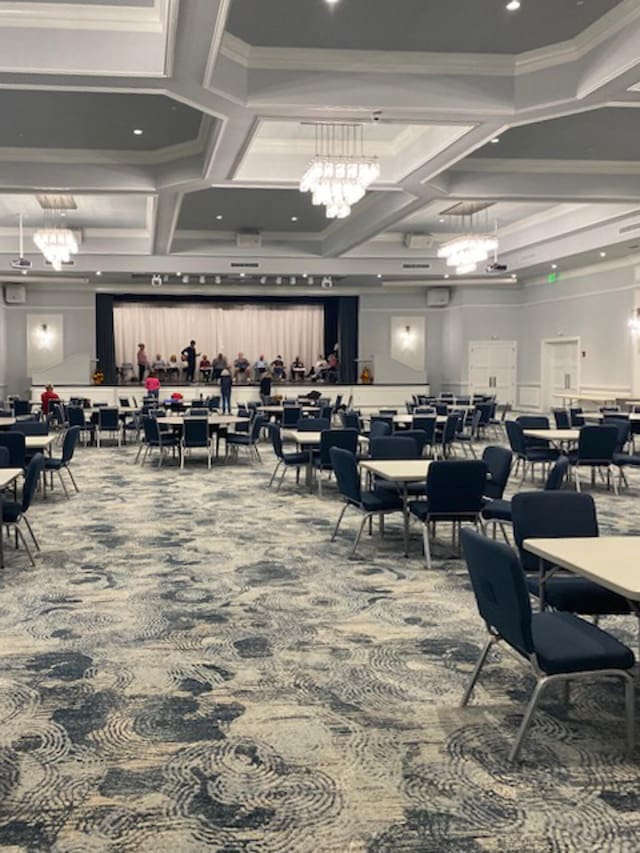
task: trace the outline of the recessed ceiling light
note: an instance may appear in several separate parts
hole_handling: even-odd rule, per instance
[[[216,215],[216,220],[221,221],[223,218],[223,216],[219,214],[220,215]]]
[[[515,280],[517,279],[517,275],[516,274],[512,274],[511,277],[514,281]]]
[[[138,128],[134,129],[133,130],[133,135],[139,136],[143,135],[144,131],[142,129]]]
[[[291,222],[295,222],[294,223],[298,221],[298,217],[296,216],[292,216],[291,218]]]
[[[491,139],[491,143],[494,144],[496,144],[500,142],[500,137],[495,137]]]
[[[181,272],[177,272],[176,274],[179,278],[182,274]]]
[[[377,277],[379,279],[383,278],[382,277],[382,274],[378,274]]]
[[[339,0],[326,0],[326,3],[329,5],[336,5]]]
[[[101,276],[102,275],[102,271],[101,270],[97,270],[96,273],[97,276]]]
[[[601,258],[605,258],[607,255],[606,251],[602,251],[599,253]]]
[[[450,277],[450,275],[449,274],[445,274],[444,277],[445,279],[449,279]]]
[[[444,217],[440,217],[439,220],[440,223],[444,223],[445,221]]]
[[[551,268],[555,270],[556,268],[557,270],[558,265],[554,263],[552,265],[551,263]]]
[[[506,5],[506,10],[511,11],[515,11],[520,9],[521,5],[521,4],[520,0],[509,0],[509,1]]]
[[[27,275],[27,271],[28,272],[26,269],[21,271],[22,275]]]
[[[305,280],[308,276],[308,274],[304,273],[302,276]]]
[[[240,278],[245,278],[245,274],[244,273],[240,273]]]

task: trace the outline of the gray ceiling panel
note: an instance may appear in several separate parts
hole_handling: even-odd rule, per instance
[[[310,194],[303,194],[296,190],[258,189],[209,189],[185,195],[178,223],[178,230],[235,231],[244,229],[296,233],[322,232],[330,224],[325,215],[323,207],[313,207]],[[298,217],[294,223],[291,217]],[[220,221],[216,216],[223,216]]]
[[[502,135],[498,144],[490,143],[474,153],[472,157],[504,158],[593,160],[634,161],[639,159],[638,139],[640,135],[640,110],[633,108],[607,108],[595,110],[515,128]]]
[[[131,151],[151,151],[194,139],[198,134],[202,117],[200,112],[162,95],[24,90],[6,90],[0,90],[0,114],[11,118],[0,123],[0,147],[81,149]],[[133,129],[142,129],[144,134],[137,136],[133,134]]]
[[[586,0],[579,6],[575,0],[527,0],[516,13],[505,10],[505,0],[345,0],[332,7],[322,0],[233,0],[228,26],[229,32],[253,45],[305,48],[411,51],[464,52],[510,54],[539,48],[574,37],[618,4],[621,0]]]

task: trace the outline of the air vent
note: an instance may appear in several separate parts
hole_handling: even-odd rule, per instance
[[[260,264],[256,262],[231,262],[229,266],[233,269],[260,269]]]
[[[640,221],[639,223],[631,224],[623,227],[619,229],[619,234],[631,233],[629,232],[640,230]]]
[[[402,270],[426,270],[431,269],[431,263],[402,263]]]
[[[38,202],[43,210],[77,210],[77,205],[73,196],[69,194],[37,194],[36,198]]]
[[[454,205],[440,212],[440,216],[455,216],[466,217],[474,215],[491,207],[495,203],[477,202],[459,202]]]

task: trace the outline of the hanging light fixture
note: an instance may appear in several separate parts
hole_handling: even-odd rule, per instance
[[[44,226],[36,231],[33,236],[34,243],[55,271],[61,271],[62,265],[70,263],[72,254],[77,254],[79,247],[78,237],[74,231],[58,222],[59,210],[55,209],[45,210],[45,219]]]
[[[487,228],[483,229],[474,223],[473,214],[462,216],[462,225],[460,234],[443,244],[438,251],[438,257],[446,260],[447,266],[455,268],[456,274],[462,275],[476,271],[479,264],[487,261],[492,252],[496,257],[499,244],[497,234],[489,234]]]
[[[325,205],[327,218],[344,218],[350,215],[352,207],[363,198],[367,190],[380,176],[380,165],[377,157],[365,157],[364,152],[364,130],[362,125],[356,124],[315,124],[316,153],[301,180],[300,192],[311,192],[313,205]]]

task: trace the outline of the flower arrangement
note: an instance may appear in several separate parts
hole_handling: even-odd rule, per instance
[[[177,392],[173,392],[171,395],[171,400],[176,401],[174,402],[179,402],[183,400],[183,396],[181,393]]]
[[[100,385],[104,383],[104,374],[100,371],[97,370],[93,373],[92,378],[93,384]]]

